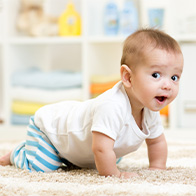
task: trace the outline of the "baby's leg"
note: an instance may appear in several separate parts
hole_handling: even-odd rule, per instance
[[[56,149],[50,142],[46,136],[39,128],[35,126],[33,117],[30,120],[30,124],[27,128],[27,136],[26,141],[25,141],[21,143],[17,146],[10,152],[4,156],[0,158],[0,165],[11,165],[11,164],[18,168],[30,170],[28,171],[38,171],[47,172],[51,171],[56,170],[61,166],[62,166],[62,161],[58,154],[57,150]]]
[[[11,165],[10,159],[11,151],[5,155],[1,157],[0,158],[0,165],[4,166],[9,165]]]
[[[62,161],[58,154],[58,152],[54,146],[52,145],[47,137],[34,123],[34,118],[32,117],[31,116],[29,124],[27,128],[27,132],[26,141],[20,144],[12,151],[10,160],[13,165],[18,168],[30,170],[28,171],[37,171],[48,172],[56,170],[61,166],[62,166]]]

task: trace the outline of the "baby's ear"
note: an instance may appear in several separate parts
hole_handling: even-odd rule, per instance
[[[129,88],[130,86],[131,88],[131,76],[132,72],[130,68],[126,65],[123,64],[120,69],[121,77],[121,79],[124,85]]]

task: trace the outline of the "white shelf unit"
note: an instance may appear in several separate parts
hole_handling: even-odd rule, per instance
[[[82,35],[77,37],[38,37],[34,38],[26,36],[20,36],[15,28],[15,24],[19,7],[19,0],[3,0],[3,9],[0,15],[0,24],[2,28],[0,30],[0,73],[0,115],[3,115],[5,122],[4,124],[10,126],[11,106],[12,99],[11,94],[12,89],[10,81],[13,71],[18,69],[35,65],[45,70],[54,70],[58,68],[65,70],[81,71],[83,76],[82,87],[82,93],[80,99],[84,100],[90,97],[89,91],[90,79],[93,74],[109,75],[110,74],[119,74],[120,64],[120,60],[122,52],[122,45],[125,38],[121,35],[110,37],[103,34],[103,8],[107,0],[73,0],[77,10],[80,14],[82,19]],[[172,8],[177,9],[175,4],[177,0],[168,1],[164,0],[159,0],[167,11],[167,18],[165,27],[166,32],[170,33],[175,38],[182,44],[186,41],[196,41],[196,34],[189,35],[187,34],[179,34],[175,32],[175,25],[171,25],[175,22],[175,17],[171,17],[172,12]],[[171,105],[170,112],[170,127],[175,128],[179,126],[179,119],[176,108],[179,108],[179,98]],[[144,6],[144,1],[148,4],[156,2],[154,0],[135,0],[140,14],[140,26],[146,27],[149,24],[142,18],[146,17],[145,13],[146,6]],[[55,0],[46,0],[50,2],[50,6],[55,14],[60,13],[64,10],[68,0],[58,0],[58,4]],[[119,7],[122,8],[123,2],[117,0]]]
[[[17,16],[20,6],[20,1],[16,0],[3,0],[3,10],[0,17],[1,26],[3,27],[0,31],[1,38],[0,41],[0,77],[1,75],[0,93],[2,99],[0,101],[0,105],[1,117],[5,120],[4,124],[10,126],[11,124],[10,120],[11,116],[12,92],[11,78],[14,71],[25,68],[36,67],[42,70],[47,71],[59,70],[70,71],[74,71],[81,72],[83,80],[81,90],[81,95],[77,98],[83,100],[88,98],[88,82],[84,79],[89,77],[86,75],[87,65],[85,58],[87,50],[86,44],[85,31],[84,24],[85,26],[85,14],[86,0],[74,0],[75,7],[80,14],[83,22],[82,25],[82,29],[83,31],[81,36],[65,37],[37,37],[21,36],[16,29],[16,24]],[[61,14],[65,10],[68,0],[59,0],[57,5],[54,1],[47,0],[52,11]]]

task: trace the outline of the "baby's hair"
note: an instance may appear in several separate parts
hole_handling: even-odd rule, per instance
[[[147,50],[148,49],[152,49],[156,48],[165,50],[168,52],[178,53],[182,53],[179,45],[176,40],[167,34],[157,29],[142,29],[137,31],[129,36],[127,38],[124,43],[123,52],[121,60],[121,65],[125,64],[130,67],[137,64],[138,63],[143,59],[145,55],[144,55]]]

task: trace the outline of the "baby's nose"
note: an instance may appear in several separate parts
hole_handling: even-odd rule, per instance
[[[163,82],[162,87],[163,90],[171,90],[171,81],[169,79],[165,79]]]

